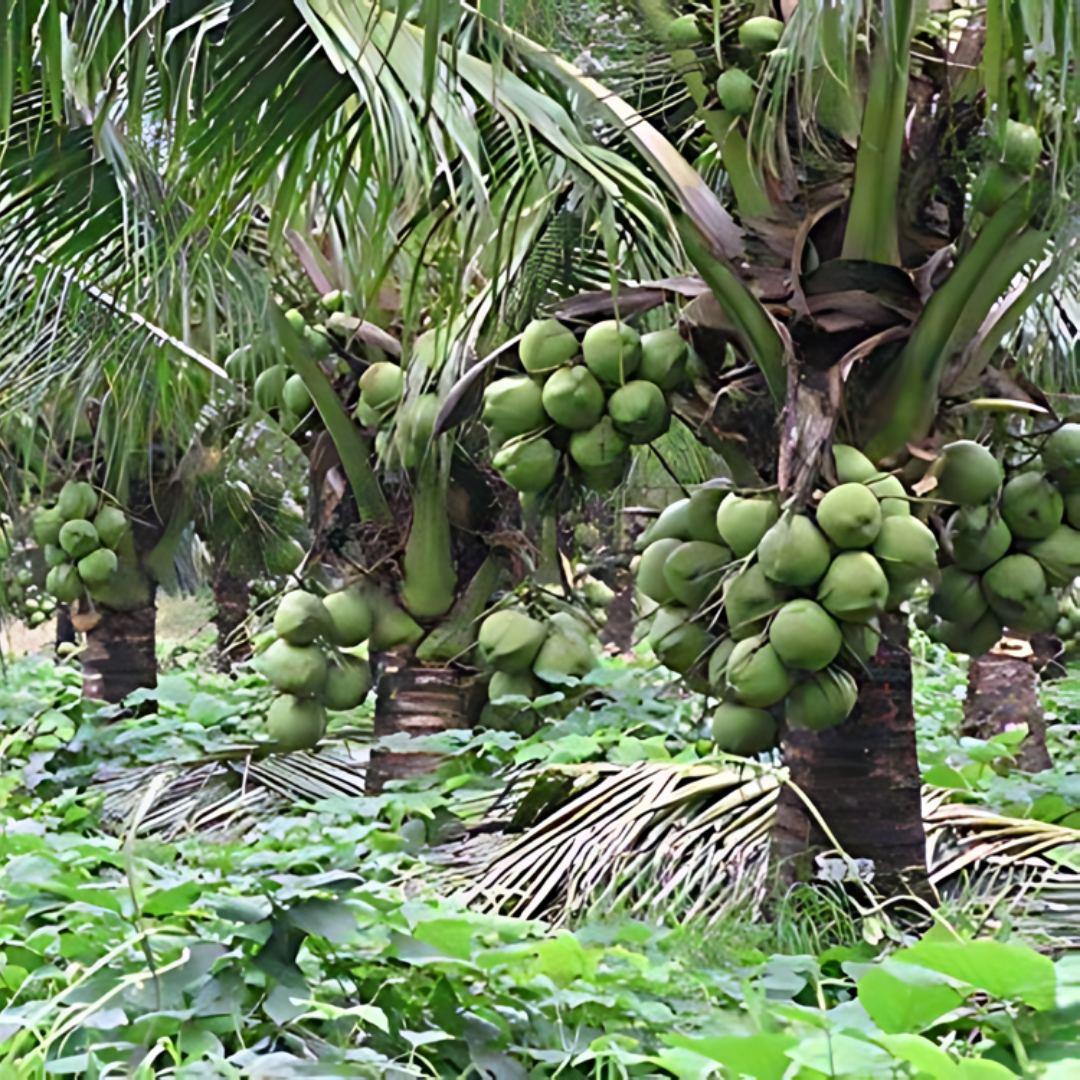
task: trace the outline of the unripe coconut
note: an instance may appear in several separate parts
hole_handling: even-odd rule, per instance
[[[682,541],[688,541],[692,539],[690,521],[690,498],[683,498],[668,505],[650,527],[648,531],[648,544],[664,538],[676,538]]]
[[[701,42],[702,36],[697,24],[696,16],[692,15],[683,15],[672,20],[668,27],[668,38],[671,44],[680,47],[691,47]]]
[[[1010,626],[1024,619],[1027,609],[1047,592],[1046,578],[1042,566],[1031,555],[1015,554],[1001,560],[983,574],[982,585],[984,594],[994,612],[1003,623]]]
[[[983,617],[988,608],[988,602],[983,594],[980,576],[951,565],[942,571],[941,580],[930,599],[929,606],[931,612],[943,620],[961,627],[971,627]]]
[[[688,352],[688,347],[677,328],[673,327],[645,334],[641,338],[641,357],[637,372],[637,378],[654,383],[664,391],[672,391],[685,380]]]
[[[835,488],[826,493],[817,510],[817,525],[840,549],[854,549],[870,547],[877,537],[882,525],[881,507],[877,497],[866,486],[856,483],[848,483]]]
[[[779,519],[763,536],[757,550],[757,556],[764,572],[773,581],[802,588],[813,586],[822,578],[829,566],[831,555],[828,542],[816,525],[806,516],[787,511]]]
[[[778,610],[787,598],[788,589],[768,579],[759,563],[752,563],[727,582],[724,593],[724,609],[732,637],[738,640],[761,633],[764,629],[764,620]]]
[[[617,428],[629,437],[632,444],[642,445],[652,441],[665,433],[670,425],[670,414],[664,394],[656,384],[643,380],[633,380],[614,392],[608,401],[607,408]]]
[[[256,380],[254,388],[254,395],[257,405],[265,411],[269,412],[281,407],[284,387],[289,377],[288,367],[279,364],[271,367],[262,372]]]
[[[922,580],[936,571],[938,542],[933,533],[923,522],[910,515],[883,519],[882,526],[873,547],[873,553],[890,579],[904,581]]]
[[[1038,162],[1043,150],[1042,137],[1035,127],[1007,118],[1005,125],[1002,158],[1004,164],[1024,175],[1030,174]]]
[[[932,465],[929,473],[937,478],[937,485],[930,493],[931,497],[949,502],[971,505],[981,505],[990,501],[1000,489],[1004,476],[1003,466],[986,447],[969,440],[961,440],[945,446],[940,457]]]
[[[970,572],[982,572],[1005,556],[1012,544],[1012,535],[1008,527],[997,511],[985,506],[973,507],[963,507],[950,521],[947,530],[953,551],[954,560],[957,566]]]
[[[832,450],[834,463],[839,484],[856,483],[866,483],[880,474],[870,459],[854,447],[842,444],[834,444]]]
[[[1080,424],[1070,423],[1062,426],[1049,435],[1042,447],[1041,454],[1047,475],[1059,488],[1064,495],[1080,491]]]
[[[587,470],[607,468],[619,463],[620,469],[625,462],[630,441],[615,428],[611,418],[605,415],[601,417],[600,421],[588,430],[575,432],[570,438],[569,447],[570,456],[580,468]]]
[[[76,562],[101,546],[96,529],[90,522],[79,517],[65,522],[59,532],[59,546]]]
[[[557,685],[586,676],[596,666],[597,658],[591,646],[583,636],[558,629],[545,637],[533,664],[533,673],[543,681]]]
[[[379,427],[383,422],[383,417],[373,409],[361,398],[358,402],[354,411],[353,416],[363,427]]]
[[[491,702],[497,704],[507,699],[520,697],[532,700],[545,691],[542,684],[531,671],[513,673],[502,671],[494,671],[488,686],[488,695]]]
[[[47,568],[51,568],[70,562],[69,556],[60,547],[50,544],[45,546],[44,551],[44,557]]]
[[[580,478],[583,486],[593,491],[600,493],[611,492],[622,483],[627,463],[626,458],[601,467],[584,469],[580,469]]]
[[[729,493],[724,498],[717,511],[716,524],[720,537],[732,550],[736,557],[742,558],[756,549],[767,531],[776,523],[779,517],[779,510],[776,500],[768,496],[742,497],[734,493]]]
[[[717,749],[723,752],[745,756],[767,751],[775,745],[777,737],[777,725],[771,714],[766,711],[732,703],[723,703],[714,712],[712,722],[712,734]]]
[[[559,461],[559,453],[546,438],[531,438],[525,441],[514,441],[503,446],[495,455],[492,462],[493,466],[513,488],[520,492],[539,492],[548,487],[554,479]]]
[[[1064,586],[1070,584],[1080,573],[1080,532],[1065,525],[1060,525],[1047,537],[1037,542],[1025,545],[1029,555],[1038,560],[1042,567],[1049,583],[1054,586]]]
[[[59,601],[65,603],[71,603],[79,599],[83,592],[83,583],[75,567],[70,564],[64,564],[53,567],[47,574],[45,585],[46,591]]]
[[[1080,492],[1067,494],[1064,497],[1064,515],[1068,525],[1075,529],[1080,529]]]
[[[358,657],[344,654],[332,658],[328,665],[325,684],[320,695],[320,700],[326,709],[333,711],[344,711],[356,708],[363,702],[371,688],[372,678],[370,667],[367,661]]]
[[[715,521],[719,507],[728,492],[727,482],[711,482],[692,493],[687,513],[690,532],[690,539],[715,544],[723,544]]]
[[[894,476],[887,476],[882,479],[868,484],[868,487],[880,501],[882,517],[903,516],[911,516],[911,507],[906,490],[901,480]]]
[[[713,640],[711,636],[700,623],[690,621],[692,612],[684,607],[665,605],[655,613],[649,635],[649,644],[660,661],[670,669],[684,675],[692,669],[707,652]]]
[[[303,562],[305,551],[302,545],[296,539],[275,535],[270,537],[263,547],[263,561],[268,573],[273,576],[284,576],[295,572]]]
[[[674,595],[664,573],[664,566],[669,556],[685,543],[677,538],[661,538],[648,546],[642,554],[637,568],[636,581],[637,587],[645,596],[659,604],[669,603],[674,599]]]
[[[330,640],[340,648],[353,648],[359,645],[370,636],[373,623],[373,615],[371,607],[360,589],[354,585],[327,595],[323,603],[331,618]]]
[[[877,620],[871,620],[866,623],[843,622],[839,623],[844,643],[844,648],[857,663],[864,665],[868,664],[876,655],[880,646],[881,636],[880,626]]]
[[[325,653],[316,645],[294,645],[279,637],[254,663],[254,667],[280,692],[302,696],[320,695],[325,685],[327,676],[327,662]]]
[[[99,548],[79,560],[77,567],[79,576],[87,586],[98,586],[104,584],[116,571],[118,567],[118,559],[114,552],[106,548]]]
[[[712,692],[716,696],[722,696],[727,690],[726,672],[728,662],[736,644],[735,638],[728,637],[721,640],[716,646],[710,655],[707,670],[707,679]]]
[[[99,538],[100,543],[105,547],[115,550],[121,541],[128,528],[128,520],[123,511],[113,506],[103,506],[94,517],[93,524]]]
[[[329,612],[320,598],[299,588],[287,593],[282,597],[274,617],[274,628],[279,637],[291,645],[300,646],[309,645],[319,637],[332,638],[334,624]]]
[[[990,652],[1001,638],[1003,630],[1002,624],[992,610],[988,610],[976,623],[969,627],[964,627],[958,624],[943,621],[937,628],[937,639],[953,652],[975,657],[984,655]]]
[[[756,98],[756,89],[753,79],[745,72],[736,68],[729,68],[721,73],[717,81],[716,87],[721,106],[728,112],[736,116],[746,115],[752,111]]]
[[[841,630],[835,621],[819,604],[807,599],[798,599],[785,604],[777,613],[769,626],[769,641],[784,664],[790,667],[813,671],[818,671],[828,666],[838,656],[843,640]]]
[[[868,551],[843,552],[833,560],[818,588],[817,599],[831,615],[844,621],[865,622],[875,617],[885,610],[889,594],[889,582],[879,562]]]
[[[1058,612],[1057,599],[1049,592],[1023,608],[1023,612],[1008,624],[1010,629],[1021,634],[1034,634],[1049,631],[1053,626],[1057,618]]]
[[[554,422],[572,431],[584,431],[598,423],[604,408],[604,393],[599,383],[589,370],[582,365],[558,369],[546,380],[542,392],[542,400],[544,409]]]
[[[397,415],[395,441],[402,464],[406,469],[414,469],[419,467],[429,451],[434,435],[435,424],[440,410],[440,400],[436,393],[426,393],[406,401]]]
[[[1003,489],[1000,505],[1001,514],[1015,539],[1039,540],[1046,538],[1061,524],[1064,514],[1064,501],[1059,491],[1046,477],[1037,473],[1023,473],[1010,479]]]
[[[679,545],[667,558],[663,567],[664,578],[676,601],[692,609],[700,607],[718,586],[725,568],[731,562],[731,551],[724,546],[700,541],[691,541]]]
[[[778,46],[784,30],[784,23],[770,16],[758,16],[748,19],[739,26],[738,39],[741,46],[754,54],[770,52]]]
[[[373,620],[369,640],[369,648],[376,652],[389,652],[403,646],[414,646],[424,635],[424,631],[414,619],[391,600],[381,594],[375,593],[370,596],[372,607]]]
[[[325,731],[326,718],[323,706],[316,700],[285,694],[275,698],[270,707],[267,718],[267,729],[271,739],[282,751],[295,751],[309,749],[317,745]]]
[[[791,678],[774,649],[762,634],[739,641],[732,652],[727,669],[727,682],[739,702],[755,708],[766,708],[782,700],[791,689]]]
[[[850,673],[833,666],[823,671],[813,678],[796,686],[785,701],[785,718],[791,727],[813,730],[820,730],[836,726],[846,720],[855,706],[858,696],[858,688]]]
[[[283,408],[299,417],[305,416],[313,406],[313,399],[301,375],[293,374],[286,381],[282,390],[281,397]]]
[[[486,617],[480,625],[477,642],[478,651],[483,662],[497,670],[513,673],[525,672],[531,668],[549,632],[549,626],[519,611],[504,608]]]
[[[605,320],[595,324],[585,333],[581,346],[584,362],[590,372],[602,383],[613,386],[621,386],[637,371],[641,358],[641,338],[637,331],[626,323],[615,320]]]
[[[70,521],[78,519],[89,519],[94,513],[98,500],[97,495],[91,485],[85,482],[78,482],[70,481],[65,483],[60,492],[57,503],[57,508],[65,521]]]
[[[324,326],[306,326],[304,332],[304,337],[309,349],[316,359],[320,361],[328,359],[332,352],[332,344]]]
[[[43,548],[47,545],[58,546],[60,530],[65,520],[58,507],[40,509],[35,512],[32,519],[32,536],[36,544]]]
[[[302,312],[296,308],[292,308],[285,312],[285,318],[293,329],[299,334],[302,334],[307,324]]]
[[[380,361],[369,366],[361,376],[358,383],[362,400],[367,407],[382,416],[397,404],[404,392],[404,373],[399,365],[386,361]]]
[[[528,375],[498,379],[484,390],[482,419],[484,423],[508,437],[526,434],[546,425],[548,419],[543,407],[541,383]]]
[[[525,370],[532,374],[543,374],[554,370],[574,358],[580,350],[574,334],[555,319],[542,319],[530,322],[526,328],[519,346],[519,357]]]

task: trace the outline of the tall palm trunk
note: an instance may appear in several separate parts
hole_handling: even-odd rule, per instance
[[[86,634],[86,646],[81,655],[83,674],[83,697],[117,703],[136,690],[157,687],[156,638],[156,603],[152,595],[149,602],[127,611],[117,611],[102,607],[89,616],[76,616]]]
[[[1052,768],[1052,762],[1046,745],[1046,731],[1039,691],[1039,676],[1030,660],[990,653],[984,656],[971,658],[968,673],[968,691],[964,707],[964,718],[960,734],[985,740],[1023,724],[1027,725],[1028,733],[1016,751],[1017,766],[1025,771],[1038,772]]]
[[[227,672],[236,664],[251,657],[251,643],[243,628],[249,612],[249,594],[246,580],[229,572],[224,563],[219,562],[212,584],[215,606],[213,621],[218,633],[216,663],[219,670]]]

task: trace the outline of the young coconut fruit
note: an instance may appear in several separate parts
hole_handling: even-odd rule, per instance
[[[404,390],[404,374],[400,366],[388,361],[380,361],[370,365],[360,377],[359,382],[362,403],[375,415],[381,419],[394,409],[401,398]]]
[[[838,667],[829,667],[811,679],[794,686],[785,703],[785,718],[791,727],[813,730],[820,730],[836,726],[848,718],[858,698],[858,689],[855,681],[849,673]]]
[[[405,611],[382,593],[372,591],[368,597],[372,612],[372,625],[369,637],[369,647],[373,652],[389,652],[404,646],[413,646],[425,635],[421,626]]]
[[[727,665],[736,643],[735,638],[727,637],[719,641],[710,656],[707,668],[707,680],[712,692],[715,696],[722,696],[728,692],[726,676]]]
[[[832,449],[834,464],[839,484],[858,483],[865,483],[872,480],[880,475],[879,471],[867,457],[854,447],[842,444],[834,444]]]
[[[728,492],[728,485],[726,481],[711,481],[694,492],[690,499],[687,514],[689,529],[689,539],[719,545],[723,543],[717,528],[716,520],[719,507]]]
[[[688,347],[677,328],[673,327],[645,334],[641,338],[641,356],[636,377],[656,384],[662,391],[672,391],[685,380],[688,354]]]
[[[877,538],[873,546],[873,553],[884,571],[894,593],[899,593],[901,600],[905,598],[904,592],[920,582],[937,574],[937,540],[932,531],[922,522],[912,515],[884,518]]]
[[[758,547],[764,535],[779,519],[779,510],[776,500],[769,496],[742,497],[732,492],[726,495],[718,508],[716,516],[716,526],[720,536],[738,558],[747,556]]]
[[[275,614],[273,625],[278,636],[289,644],[296,646],[307,646],[322,636],[331,640],[334,630],[334,624],[329,612],[320,598],[300,588],[286,593],[282,598]]]
[[[660,539],[671,538],[687,541],[691,539],[690,516],[690,498],[683,498],[668,505],[643,535],[639,542],[648,545]]]
[[[116,507],[106,505],[99,510],[92,521],[102,546],[114,550],[118,547],[128,528],[128,520],[123,511]]]
[[[596,666],[597,658],[585,636],[562,628],[557,628],[546,636],[533,663],[533,673],[545,682],[557,685],[586,676]]]
[[[714,639],[699,622],[690,621],[692,613],[688,608],[667,605],[660,608],[654,616],[649,635],[649,644],[663,665],[684,676],[693,669],[708,651]]]
[[[716,88],[722,109],[735,116],[747,115],[752,111],[756,98],[756,88],[753,80],[749,74],[737,68],[729,68],[722,72],[717,81]]]
[[[616,429],[610,417],[605,415],[590,429],[576,432],[571,436],[568,449],[571,457],[579,468],[587,472],[619,466],[620,474],[626,461],[629,444],[628,438]]]
[[[267,718],[267,728],[270,738],[280,750],[295,751],[313,748],[325,733],[326,717],[322,704],[313,699],[284,694],[275,698],[270,707]]]
[[[985,506],[964,506],[950,520],[946,530],[953,552],[953,557],[957,566],[970,572],[982,572],[1004,557],[1012,545],[1012,533],[997,511]]]
[[[965,571],[956,566],[949,566],[942,571],[940,582],[931,597],[929,603],[930,611],[943,620],[963,628],[970,628],[982,618],[988,609],[988,601],[983,593],[980,577],[976,574]]]
[[[99,548],[78,561],[77,567],[80,578],[87,586],[91,587],[103,585],[116,571],[118,567],[118,559],[114,552],[106,548]]]
[[[889,582],[881,565],[870,553],[863,551],[841,552],[832,562],[818,588],[817,599],[828,612],[838,619],[853,622],[865,622],[884,612],[889,596]]]
[[[771,749],[777,741],[777,726],[773,717],[767,711],[731,703],[722,703],[714,712],[712,722],[712,735],[717,749],[723,752],[744,756],[760,753]]]
[[[844,641],[838,624],[819,604],[807,599],[797,599],[786,604],[777,612],[769,627],[769,641],[780,659],[786,666],[812,671],[818,671],[828,666],[837,656]]]
[[[327,659],[322,649],[313,645],[294,645],[280,638],[256,659],[253,666],[280,692],[302,696],[313,696],[322,693],[327,680]]]
[[[331,620],[330,640],[340,648],[354,648],[369,638],[373,623],[373,616],[371,608],[361,589],[355,586],[350,586],[326,596],[323,602]]]
[[[778,46],[784,30],[784,22],[769,16],[756,16],[748,19],[739,26],[738,39],[741,46],[756,55],[770,52]]]
[[[1040,540],[1050,536],[1061,523],[1064,516],[1064,500],[1057,488],[1044,476],[1037,473],[1023,473],[1014,477],[1005,484],[1000,503],[1000,513],[1015,539]]]
[[[1034,604],[1047,594],[1046,576],[1040,563],[1030,555],[1014,554],[1004,558],[986,571],[982,579],[983,591],[993,611],[1004,624],[1011,627],[1023,622]]]
[[[477,645],[480,657],[485,664],[497,670],[513,674],[528,671],[532,666],[549,632],[548,626],[522,612],[504,608],[485,617],[479,628]]]
[[[664,566],[669,556],[682,545],[683,541],[676,538],[661,538],[648,546],[642,554],[637,568],[636,579],[637,588],[647,597],[659,604],[669,603],[675,598],[664,572]]]
[[[579,348],[574,334],[555,319],[543,319],[530,322],[524,332],[518,350],[522,365],[529,374],[544,374],[552,371],[571,360],[578,354]]]
[[[528,669],[527,671],[514,673],[495,670],[488,684],[488,693],[489,701],[495,704],[516,698],[534,699],[544,692],[543,683]]]
[[[648,443],[664,434],[670,425],[670,414],[664,394],[655,383],[639,379],[627,383],[612,394],[607,404],[608,411],[618,429],[628,436],[633,445],[642,445]]]
[[[692,15],[682,15],[672,20],[668,26],[668,40],[673,45],[684,48],[691,47],[700,43],[702,39],[701,33],[698,27],[696,17]]]
[[[494,467],[510,485],[518,491],[525,493],[542,491],[550,485],[555,477],[559,460],[559,453],[547,439],[541,437],[507,443],[495,455],[492,462]]]
[[[95,550],[100,546],[99,538],[96,530],[90,522],[81,518],[75,518],[64,523],[59,532],[59,545],[73,560],[78,561]]]
[[[1071,423],[1063,425],[1049,435],[1042,447],[1041,455],[1047,476],[1065,495],[1080,491],[1080,424]]]
[[[301,375],[297,373],[292,375],[286,380],[281,393],[281,400],[283,409],[299,417],[303,417],[313,408],[313,399]]]
[[[641,358],[641,338],[637,331],[623,321],[605,320],[595,324],[585,333],[581,346],[584,362],[588,369],[601,383],[611,386],[621,386],[637,371]]]
[[[1001,464],[987,448],[973,441],[961,440],[945,446],[941,455],[930,468],[929,474],[937,478],[937,485],[931,492],[931,497],[949,502],[970,505],[982,505],[992,500],[1001,487],[1004,477],[1004,470]]]
[[[358,707],[364,700],[371,689],[372,676],[369,664],[365,659],[345,654],[332,657],[328,664],[325,683],[318,698],[326,709],[332,711],[346,711]]]
[[[59,546],[59,534],[65,520],[58,507],[38,509],[34,514],[32,520],[32,536],[34,541],[39,547],[43,548],[47,545]]]
[[[901,480],[894,476],[886,476],[880,480],[869,483],[867,487],[879,499],[881,506],[881,513],[883,518],[894,516],[911,516],[911,507],[906,490]]]
[[[49,569],[70,562],[69,556],[60,547],[49,544],[44,547],[44,557],[46,565]]]
[[[879,622],[875,619],[865,623],[841,622],[840,626],[845,650],[858,664],[867,665],[876,655],[880,646],[881,634]]]
[[[806,516],[786,511],[764,535],[757,548],[757,558],[766,576],[776,582],[801,588],[807,588],[818,583],[829,567],[831,555],[828,542],[816,525]]]
[[[767,577],[759,563],[752,563],[727,582],[724,591],[724,609],[732,637],[739,640],[761,633],[765,628],[765,620],[780,608],[788,596],[788,590]]]
[[[678,546],[667,558],[663,567],[664,578],[675,600],[692,609],[696,609],[704,603],[720,582],[724,569],[731,562],[731,551],[724,546],[700,541],[689,541]]]
[[[604,393],[598,381],[586,367],[578,365],[558,369],[546,380],[542,392],[542,400],[545,411],[555,423],[572,431],[584,431],[596,425],[604,411]]]
[[[402,466],[407,469],[415,469],[421,466],[429,451],[434,435],[434,430],[440,407],[439,396],[434,393],[426,393],[405,401],[397,415],[394,440]]]
[[[92,486],[85,482],[68,481],[61,489],[57,502],[57,508],[65,521],[70,521],[78,519],[89,519],[93,514],[97,505],[98,497]]]
[[[762,634],[738,642],[731,653],[726,672],[727,682],[739,703],[757,708],[766,708],[781,701],[791,690],[791,677],[772,646]]]
[[[1065,525],[1058,525],[1046,538],[1033,543],[1023,545],[1031,556],[1038,560],[1042,566],[1049,584],[1053,586],[1067,586],[1080,574],[1080,532]]]
[[[952,652],[975,657],[984,655],[990,652],[1002,637],[1003,625],[992,610],[987,610],[983,616],[969,627],[946,621],[941,622],[935,630],[934,636]]]
[[[264,566],[271,576],[286,576],[296,571],[304,561],[305,549],[296,539],[277,535],[272,535],[263,546],[262,553]]]
[[[856,549],[867,548],[876,540],[882,524],[881,506],[876,496],[864,484],[850,483],[836,487],[827,492],[818,506],[816,515],[818,527],[841,549]]]
[[[254,397],[257,405],[267,413],[281,407],[283,391],[289,376],[288,368],[284,365],[279,364],[270,367],[264,371],[257,377],[254,387]]]
[[[482,421],[508,438],[529,433],[548,424],[548,419],[543,407],[541,384],[528,374],[495,380],[484,390],[483,401]]]
[[[52,568],[46,575],[45,590],[57,600],[63,603],[72,603],[80,598],[83,593],[83,583],[77,571],[76,567],[70,564],[62,564]]]
[[[1067,494],[1064,497],[1064,514],[1066,522],[1074,529],[1080,529],[1080,492]]]

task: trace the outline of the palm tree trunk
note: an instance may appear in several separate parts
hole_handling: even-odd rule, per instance
[[[451,668],[426,668],[410,665],[392,666],[399,658],[384,655],[380,658],[386,663],[377,684],[374,726],[375,738],[404,734],[414,738],[438,734],[446,730],[471,728],[477,720],[483,701],[483,689],[470,674]],[[410,779],[432,771],[441,763],[442,755],[428,750],[373,749],[365,786],[370,794],[380,794],[388,781]]]
[[[101,607],[91,616],[75,616],[76,628],[86,632],[86,646],[80,657],[83,670],[83,697],[117,704],[137,689],[157,687],[156,640],[156,603],[152,597],[149,603],[124,612]]]
[[[1045,724],[1038,689],[1038,675],[1030,660],[995,654],[971,658],[968,671],[968,690],[960,735],[986,740],[1022,724],[1027,724],[1028,733],[1016,751],[1017,767],[1029,772],[1040,772],[1053,767],[1046,743]]]
[[[229,572],[223,564],[219,566],[212,585],[215,602],[214,623],[218,633],[216,663],[219,670],[227,672],[236,664],[248,659],[251,654],[251,642],[242,629],[249,613],[249,596],[247,581]]]
[[[859,699],[851,716],[842,725],[821,731],[790,730],[783,744],[783,754],[793,782],[808,796],[845,852],[852,857],[874,860],[874,886],[889,894],[910,889],[923,897],[928,893],[920,777],[916,752],[910,655],[907,646],[907,626],[902,616],[890,615],[882,618],[884,633],[878,653],[859,680]],[[786,880],[809,878],[808,856],[813,850],[832,847],[792,789],[783,789],[772,846]]]

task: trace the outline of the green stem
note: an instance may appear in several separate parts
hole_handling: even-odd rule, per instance
[[[491,598],[498,586],[502,570],[497,560],[489,555],[485,560],[450,612],[417,648],[416,653],[417,659],[424,663],[438,662],[447,664],[461,657],[471,649],[476,639],[476,625],[491,603]]]
[[[301,377],[337,450],[357,504],[361,521],[387,524],[392,521],[390,511],[368,459],[370,447],[346,412],[328,379],[308,350],[307,345],[285,317],[279,306],[271,303],[272,321],[289,363]]]
[[[721,144],[722,161],[734,191],[740,215],[743,219],[768,218],[772,212],[771,203],[765,190],[759,182],[752,165],[747,142],[737,125],[732,125]]]

